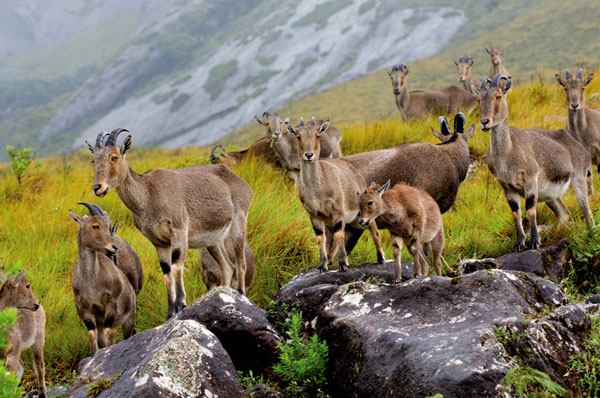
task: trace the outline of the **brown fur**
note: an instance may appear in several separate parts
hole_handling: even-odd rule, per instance
[[[471,69],[474,62],[471,56],[464,56],[459,58],[458,62],[454,61],[457,69],[458,75],[458,81],[462,83],[464,87],[464,90],[468,92],[473,95],[476,95],[472,87],[473,84],[478,85],[479,81],[471,77]]]
[[[19,381],[24,371],[21,360],[21,352],[28,348],[32,349],[37,383],[36,387],[38,397],[46,397],[45,366],[43,355],[43,350],[45,339],[45,311],[33,293],[30,283],[23,271],[17,275],[9,277],[2,285],[0,289],[0,311],[10,308],[16,309],[18,313],[17,321],[11,330],[8,339],[8,346],[1,356],[6,362],[7,370],[15,373]]]
[[[488,77],[491,79],[498,74],[503,75],[507,77],[511,77],[510,73],[507,71],[502,64],[503,47],[495,48],[491,47],[491,49],[485,48],[486,52],[490,55],[490,60],[491,64],[490,68],[488,72]],[[477,81],[473,83],[476,88],[479,82]],[[509,87],[507,94],[513,90]]]
[[[217,262],[207,249],[201,249],[201,255],[202,275],[203,281],[207,288],[209,290],[220,285],[221,277],[221,273],[220,268]],[[248,290],[254,280],[255,266],[255,258],[252,250],[247,241],[245,244],[245,253],[247,266],[245,276],[245,285]],[[232,257],[234,252],[231,246],[230,239],[226,243],[227,251],[231,262],[236,260]],[[234,270],[230,287],[235,288],[237,287],[237,275]]]
[[[163,272],[168,295],[168,319],[186,305],[186,297],[183,279],[184,264],[188,248],[206,248],[221,267],[221,285],[230,286],[234,270],[238,276],[238,290],[244,295],[246,291],[245,282],[246,263],[244,248],[246,240],[246,223],[253,192],[248,184],[225,165],[197,165],[173,170],[160,168],[151,170],[142,175],[135,173],[128,165],[125,155],[131,144],[131,136],[127,137],[120,148],[115,146],[116,137],[121,129],[113,131],[115,139],[102,146],[101,136],[96,146],[87,145],[94,155],[95,175],[94,193],[103,197],[112,187],[116,190],[124,204],[131,210],[134,224],[155,246]],[[231,239],[235,262],[231,261],[224,242]]]
[[[585,88],[593,80],[593,73],[589,74],[585,80],[583,80],[583,72],[580,68],[575,79],[573,79],[571,72],[567,69],[565,82],[557,73],[556,77],[559,83],[565,89],[566,102],[568,110],[568,118],[566,128],[569,133],[590,152],[592,161],[596,166],[600,174],[600,110],[585,108]]]
[[[264,138],[261,138],[250,146],[250,147],[244,150],[236,152],[226,152],[222,145],[214,146],[211,151],[210,160],[211,164],[223,164],[232,167],[240,163],[247,157],[261,157],[271,164],[278,164],[279,159],[272,147],[270,141]],[[217,155],[217,149],[218,149],[221,154]]]
[[[505,96],[512,83],[511,79],[497,74],[492,80],[484,79],[479,90],[481,109],[481,129],[491,133],[490,144],[486,158],[489,169],[502,187],[511,208],[517,231],[516,250],[522,250],[525,245],[525,236],[521,220],[520,197],[526,198],[527,214],[531,227],[532,248],[541,246],[536,221],[536,203],[545,201],[557,216],[560,224],[569,220],[570,213],[560,198],[571,184],[589,229],[593,228],[594,224],[587,197],[589,183],[591,184],[590,156],[580,144],[564,130],[520,129],[510,126],[508,122],[508,109]]]
[[[79,316],[86,326],[92,355],[96,354],[98,347],[103,348],[113,344],[114,330],[119,326],[123,326],[123,338],[127,339],[133,334],[136,314],[136,293],[134,288],[123,271],[117,267],[111,258],[117,255],[117,241],[106,217],[102,215],[85,216],[81,217],[70,211],[70,217],[80,225],[77,237],[79,255],[72,274],[72,287],[76,308]]]
[[[396,101],[396,104],[404,119],[425,117],[433,113],[445,113],[449,112],[454,113],[461,111],[470,112],[477,104],[477,97],[462,89],[455,86],[451,86],[436,90],[424,91],[413,91],[409,92],[406,77],[409,71],[406,65],[400,64],[394,67],[388,73],[391,79]]]
[[[401,282],[401,258],[402,242],[406,245],[414,260],[414,272],[422,276],[427,276],[429,272],[429,265],[423,250],[424,245],[431,245],[436,273],[441,276],[442,269],[441,256],[444,245],[444,235],[442,219],[438,205],[426,192],[403,183],[397,184],[389,190],[389,181],[382,187],[373,183],[359,198],[360,208],[359,223],[366,226],[375,223],[379,229],[388,229],[393,243],[395,263],[395,283]],[[381,242],[375,241],[376,247],[381,247]]]

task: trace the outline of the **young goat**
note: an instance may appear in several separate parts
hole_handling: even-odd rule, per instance
[[[426,192],[403,183],[398,184],[389,190],[390,180],[382,187],[372,182],[369,187],[359,198],[360,208],[359,223],[365,227],[375,223],[379,229],[388,229],[394,246],[395,269],[395,283],[399,283],[401,279],[401,260],[402,242],[406,245],[414,260],[414,272],[422,276],[427,276],[429,272],[429,265],[423,250],[423,245],[432,245],[433,259],[437,275],[441,275],[442,268],[441,257],[444,245],[444,235],[442,219],[438,205]],[[379,234],[375,234],[374,242],[377,249],[381,250]]]
[[[93,155],[95,180],[92,189],[97,196],[105,196],[113,187],[123,202],[132,213],[134,224],[156,248],[167,291],[168,303],[167,320],[186,306],[186,297],[183,275],[187,250],[206,248],[222,268],[220,285],[230,286],[234,269],[238,277],[237,291],[246,294],[245,280],[246,264],[244,247],[246,240],[247,218],[252,197],[252,191],[248,184],[228,167],[221,165],[198,165],[174,169],[157,168],[140,175],[130,168],[125,156],[131,145],[131,135],[126,137],[121,147],[116,146],[117,136],[126,129],[114,129],[104,143],[105,133],[99,133],[95,146],[86,143]],[[234,256],[230,257],[225,246],[226,239],[231,239]]]
[[[407,65],[400,64],[393,67],[388,73],[391,79],[396,101],[396,104],[404,119],[424,117],[433,112],[457,112],[461,110],[469,112],[477,106],[477,97],[458,87],[454,86],[449,86],[438,90],[422,91],[415,91],[409,92],[406,77],[409,71]]]
[[[479,81],[471,78],[471,69],[474,62],[472,56],[461,56],[458,61],[454,61],[457,69],[458,75],[458,81],[462,83],[464,86],[465,91],[469,92],[470,94],[475,95],[475,93],[472,88],[472,84],[479,84]]]
[[[514,219],[517,235],[515,250],[519,251],[525,248],[525,236],[521,220],[520,197],[524,197],[527,215],[531,228],[531,248],[539,248],[540,242],[536,221],[536,204],[545,201],[558,218],[559,225],[569,220],[570,213],[561,198],[571,184],[589,229],[594,228],[594,222],[589,206],[587,195],[591,188],[592,176],[590,165],[590,156],[586,149],[565,130],[520,129],[510,126],[508,122],[508,109],[505,96],[513,83],[509,77],[498,74],[492,79],[486,78],[482,80],[480,88],[474,88],[479,91],[481,108],[481,131],[491,131],[490,144],[486,158],[487,163],[490,170],[503,189]]]
[[[503,49],[502,47],[495,48],[491,47],[491,50],[486,47],[485,50],[490,56],[490,60],[491,64],[490,68],[488,72],[488,77],[491,79],[498,74],[506,76],[510,78],[511,77],[508,71],[501,65],[502,61]],[[476,82],[475,84],[480,83]]]
[[[123,325],[123,338],[127,340],[134,332],[134,326],[136,314],[136,295],[133,287],[123,272],[115,264],[111,258],[117,255],[117,243],[114,237],[118,225],[111,226],[107,217],[96,211],[94,207],[86,203],[81,203],[91,210],[91,217],[85,216],[81,217],[70,211],[70,217],[80,225],[77,237],[79,256],[72,274],[72,287],[76,308],[79,316],[86,326],[92,355],[96,354],[98,347],[103,348],[113,344],[114,328]]]
[[[296,185],[301,161],[298,155],[298,145],[296,137],[286,130],[282,131],[282,122],[277,112],[272,114],[264,111],[262,119],[254,116],[258,123],[265,126],[266,136],[267,140],[273,143],[273,148],[279,159],[280,163],[285,170]],[[341,131],[330,123],[328,129],[320,136],[321,152],[320,156],[323,158],[337,158],[341,156],[341,150],[340,146],[341,138]],[[326,121],[322,120],[316,120],[317,127],[319,127]],[[289,117],[283,122],[285,125],[289,124]]]
[[[297,128],[288,124],[287,129],[298,138],[298,154],[301,160],[298,190],[300,200],[309,216],[316,235],[320,251],[319,272],[325,272],[328,268],[329,260],[333,261],[339,253],[338,261],[341,272],[347,271],[348,263],[345,246],[345,228],[347,224],[360,228],[357,221],[358,211],[358,193],[367,187],[364,179],[348,161],[341,159],[320,159],[320,138],[329,126],[329,122],[324,122],[319,128],[313,116],[311,124],[305,127],[303,119]],[[333,242],[329,255],[328,251],[327,235],[332,236]],[[370,228],[371,233],[377,233],[376,225]],[[382,251],[377,253],[383,263],[383,257]],[[325,234],[327,228],[329,234]]]
[[[45,372],[45,366],[43,356],[43,351],[45,336],[45,325],[46,319],[44,310],[32,291],[30,283],[22,270],[18,275],[9,277],[2,285],[0,289],[0,311],[10,308],[15,308],[18,312],[18,318],[16,324],[12,329],[8,338],[8,346],[2,356],[6,361],[7,370],[15,373],[20,381],[24,370],[21,361],[21,352],[28,348],[32,347],[34,365],[37,381],[37,397],[46,397]]]
[[[566,81],[562,80],[558,73],[556,78],[560,85],[564,88],[568,110],[568,118],[566,128],[568,132],[590,152],[593,164],[597,166],[599,174],[600,172],[600,110],[585,108],[585,90],[587,86],[593,79],[593,73],[589,74],[584,81],[582,68],[578,70],[575,80],[568,68],[566,71]]]

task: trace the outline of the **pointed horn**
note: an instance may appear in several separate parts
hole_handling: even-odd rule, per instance
[[[116,141],[118,137],[121,132],[129,132],[129,130],[122,128],[117,128],[111,132],[106,142],[105,146],[116,146]]]
[[[78,204],[82,205],[88,208],[89,211],[92,216],[101,215],[102,217],[102,210],[97,210],[100,208],[97,206],[93,205],[89,203],[83,202],[78,202]]]
[[[582,78],[582,76],[583,72],[581,68],[580,68],[577,73],[576,75],[576,79],[577,79],[581,80]]]
[[[266,118],[270,117],[270,113],[268,112],[264,112],[263,115],[263,117],[268,117]]]
[[[572,79],[572,74],[570,70],[568,69],[566,69],[566,79],[568,80]]]
[[[447,119],[443,116],[441,116],[437,119],[439,120],[440,130],[441,134],[445,136],[450,135],[451,135],[451,131],[450,131]]]
[[[300,126],[304,126],[304,121],[303,117],[300,117]]]
[[[464,125],[466,124],[466,120],[465,115],[461,112],[459,112],[459,113],[455,115],[454,124],[454,133],[464,133]]]
[[[216,150],[218,146],[219,145],[215,145],[212,149],[210,155],[210,162],[211,164],[215,164],[218,158],[216,154]]]
[[[101,131],[98,135],[96,139],[95,146],[98,147],[102,147],[103,145],[102,141],[107,133],[103,131]]]
[[[316,124],[315,118],[316,117],[312,116],[311,123],[312,126],[315,126]]]

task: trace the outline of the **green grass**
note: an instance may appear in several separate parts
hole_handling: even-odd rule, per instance
[[[20,187],[8,164],[0,165],[0,230],[0,263],[13,264],[20,262],[26,266],[34,291],[46,309],[47,317],[46,358],[48,379],[55,383],[70,380],[79,360],[90,354],[85,329],[76,313],[70,285],[71,273],[77,257],[77,226],[68,215],[69,208],[82,215],[86,211],[76,202],[85,201],[100,204],[120,225],[119,234],[131,244],[140,256],[145,274],[145,284],[139,296],[136,330],[140,331],[161,324],[166,314],[166,293],[154,248],[133,225],[130,213],[114,191],[102,199],[92,195],[93,173],[90,153],[83,149],[72,155],[42,159],[42,166],[31,168]],[[255,253],[257,266],[255,281],[248,296],[264,308],[284,283],[288,282],[300,269],[317,266],[318,258],[316,243],[307,215],[300,203],[293,185],[280,169],[275,168],[258,159],[249,159],[234,169],[253,188],[254,196],[248,220],[248,240]],[[463,258],[499,256],[511,251],[515,240],[513,224],[509,208],[498,185],[483,162],[489,141],[488,133],[477,130],[469,141],[475,169],[461,186],[455,205],[443,216],[446,242],[444,260],[453,270]],[[429,127],[437,127],[437,117],[403,122],[395,115],[381,120],[358,123],[342,128],[342,149],[345,154],[390,147],[406,141],[436,142]],[[516,85],[508,98],[511,124],[520,127],[562,128],[565,124],[567,112],[562,91],[556,83],[541,80],[527,85]],[[171,167],[207,162],[209,150],[205,148],[188,148],[173,150],[147,149],[134,147],[128,157],[131,166],[139,173],[158,167]],[[543,244],[566,236],[583,248],[590,238],[573,195],[570,191],[564,199],[574,216],[571,229],[552,227],[541,235]],[[199,251],[190,250],[187,257],[185,279],[189,303],[206,292],[201,279]],[[375,251],[366,233],[349,258],[351,266],[376,260]],[[543,205],[539,205],[539,224],[552,224],[555,216]],[[598,194],[590,199],[596,222],[600,223],[600,200]],[[30,361],[26,361],[25,384],[31,386],[34,376]],[[387,259],[394,257],[388,235],[384,232],[383,241]],[[600,92],[600,78],[589,86],[588,93]],[[467,116],[469,125],[479,119],[478,110]],[[595,190],[600,193],[600,184],[595,177]],[[410,255],[405,251],[402,258],[410,261]]]

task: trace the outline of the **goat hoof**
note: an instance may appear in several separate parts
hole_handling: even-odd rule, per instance
[[[540,243],[536,241],[532,241],[531,243],[531,247],[532,249],[536,249],[540,248]]]
[[[395,277],[394,280],[394,284],[398,284],[401,283],[401,279],[399,277]]]
[[[385,264],[385,258],[383,256],[379,255],[377,257],[377,262],[380,266],[381,265]]]
[[[349,268],[348,267],[348,266],[344,264],[340,264],[339,268],[340,272],[347,272]]]
[[[325,273],[327,272],[327,268],[323,266],[319,266],[318,269],[319,273],[322,274],[320,273]]]
[[[525,245],[523,243],[519,243],[519,242],[515,244],[514,251],[517,252],[523,251],[525,249]]]
[[[185,304],[176,304],[176,313],[177,313],[183,310],[186,306]]]

